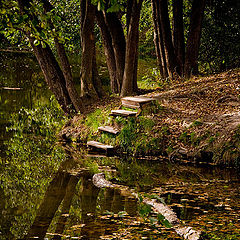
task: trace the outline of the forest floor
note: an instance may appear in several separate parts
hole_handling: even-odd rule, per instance
[[[185,82],[180,81],[176,84],[167,85],[163,88],[159,88],[145,95],[156,99],[162,107],[161,111],[151,116],[155,123],[153,131],[161,130],[163,126],[167,126],[168,132],[166,150],[169,158],[173,160],[178,159],[184,160],[205,161],[214,164],[222,163],[235,165],[240,162],[240,74],[240,70],[238,69],[206,77],[197,77]],[[88,106],[87,113],[91,112],[97,109],[106,108],[116,108],[120,103],[119,97],[110,97]],[[65,127],[62,133],[72,135],[84,130],[76,125],[78,117],[75,117],[71,123],[71,127]]]
[[[167,124],[170,130],[172,141],[174,141],[174,150],[170,155],[178,157],[178,155],[187,156],[187,160],[192,157],[197,158],[201,161],[205,159],[207,162],[211,159],[213,163],[227,163],[238,160],[240,149],[239,135],[240,131],[240,70],[232,70],[227,72],[206,77],[194,78],[181,84],[175,85],[166,90],[159,92],[155,92],[147,95],[157,99],[164,108],[164,111],[156,117],[160,126]]]

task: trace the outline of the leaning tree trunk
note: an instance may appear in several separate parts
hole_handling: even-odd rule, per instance
[[[179,65],[177,71],[181,76],[183,75],[185,52],[184,34],[183,19],[183,0],[173,0],[173,40],[175,52],[178,60]]]
[[[190,21],[190,26],[186,49],[186,56],[184,74],[186,78],[190,78],[192,71],[197,65],[197,60],[199,51],[202,22],[204,14],[204,10],[206,2],[206,0],[194,0],[192,5],[192,9]]]
[[[94,75],[98,73],[94,72],[95,71],[96,71],[94,63],[95,59],[95,39],[94,35],[95,13],[95,7],[87,0],[82,0],[81,3],[81,33],[82,51],[81,74],[81,96],[87,97],[89,99],[95,99],[99,97],[94,85],[93,80],[95,76]]]
[[[110,78],[110,82],[111,90],[113,93],[119,93],[120,91],[120,82],[118,81],[116,64],[114,51],[112,42],[112,38],[109,30],[104,19],[103,13],[100,11],[96,11],[96,16],[99,28],[100,28],[102,39],[104,47],[105,56]]]
[[[41,68],[44,75],[46,81],[51,91],[52,91],[63,110],[64,112],[69,113],[71,109],[72,102],[70,98],[69,94],[67,90],[65,81],[64,76],[49,46],[46,43],[46,47],[44,49],[41,45],[35,46],[34,43],[34,39],[30,37],[29,36],[30,43],[33,49],[35,55]]]
[[[76,111],[79,112],[83,112],[83,105],[82,100],[75,87],[73,79],[70,65],[69,60],[66,54],[65,48],[63,44],[59,42],[57,37],[54,38],[55,45],[60,62],[61,68],[63,72],[64,77],[66,82],[66,87],[67,89],[73,105]],[[45,13],[49,12],[54,9],[53,5],[47,0],[41,0]],[[49,23],[52,28],[54,28],[53,24],[49,18]]]
[[[59,43],[58,39],[55,38],[55,44],[60,62],[61,64],[61,68],[63,72],[64,77],[66,82],[66,87],[73,105],[76,111],[79,112],[83,112],[84,110],[83,104],[79,94],[78,93],[74,85],[70,64],[64,48],[63,44]]]
[[[133,0],[133,3],[129,23],[127,37],[126,51],[125,58],[125,67],[124,71],[123,82],[121,92],[121,96],[125,96],[134,94],[137,90],[137,67],[138,53],[139,31],[139,23],[142,0]]]
[[[117,13],[104,13],[105,21],[111,35],[112,40],[112,44],[115,58],[116,68],[117,79],[118,91],[120,93],[123,80],[124,71],[125,65],[125,60],[126,42],[123,29],[121,22],[116,14]]]

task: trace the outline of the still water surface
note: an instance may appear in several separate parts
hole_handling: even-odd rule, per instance
[[[5,131],[10,114],[19,111],[21,107],[31,108],[36,106],[36,102],[46,103],[51,95],[44,83],[34,57],[27,55],[0,54],[0,73],[1,113],[0,142],[1,150],[0,173],[0,239],[133,239],[180,239],[172,229],[167,229],[162,226],[153,224],[148,220],[155,218],[154,214],[145,219],[139,217],[139,211],[141,207],[134,197],[123,195],[118,189],[99,189],[95,187],[90,179],[92,173],[98,170],[104,172],[111,181],[134,189],[141,194],[157,195],[175,211],[184,224],[209,233],[210,239],[240,239],[240,202],[239,177],[233,169],[222,169],[214,167],[197,167],[178,164],[172,164],[165,160],[150,160],[127,158],[128,159],[86,157],[86,153],[78,148],[54,145],[48,153],[45,149],[36,149],[39,145],[30,140],[22,146],[11,140],[11,133]],[[9,149],[18,153],[8,155]],[[19,147],[14,149],[14,145]]]

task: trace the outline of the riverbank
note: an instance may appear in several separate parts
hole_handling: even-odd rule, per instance
[[[207,77],[195,78],[179,84],[167,85],[155,91],[144,95],[153,98],[157,100],[157,104],[153,106],[151,110],[146,112],[136,119],[132,118],[128,120],[121,118],[112,119],[109,114],[112,109],[120,107],[120,99],[117,97],[113,97],[99,101],[94,105],[88,106],[88,114],[76,116],[70,121],[65,126],[59,135],[61,139],[78,143],[85,143],[89,140],[105,141],[104,143],[113,145],[117,148],[117,152],[131,155],[140,156],[152,155],[160,157],[167,157],[172,161],[187,161],[195,163],[204,163],[216,165],[225,165],[239,167],[240,161],[240,70],[238,69]],[[121,133],[115,137],[110,134],[103,134],[98,131],[98,127],[105,124],[115,124],[122,129]]]

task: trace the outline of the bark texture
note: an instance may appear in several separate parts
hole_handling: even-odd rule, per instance
[[[112,40],[112,44],[115,58],[116,67],[117,81],[118,91],[120,94],[123,79],[125,64],[125,60],[126,42],[123,29],[121,22],[116,14],[117,13],[105,13],[104,15],[107,26],[111,35]]]
[[[105,21],[103,13],[100,11],[96,11],[96,16],[97,20],[101,33],[103,43],[104,47],[105,56],[110,78],[110,82],[111,90],[113,93],[119,93],[120,91],[120,83],[117,74],[117,70],[116,66],[115,55],[112,42],[112,38],[109,30]]]
[[[185,53],[184,33],[183,20],[183,0],[173,0],[173,42],[175,50],[175,53],[178,60],[179,65],[177,67],[177,71],[182,77],[184,69]]]
[[[95,39],[93,29],[94,31],[95,13],[95,9],[93,5],[88,1],[86,0],[82,0],[81,3],[81,35],[82,51],[81,74],[81,96],[87,97],[90,98],[98,98],[98,95],[96,90],[93,84],[93,80],[94,76],[93,71],[93,60],[95,53]]]
[[[165,52],[164,44],[163,40],[162,29],[160,18],[159,5],[159,1],[156,1],[152,0],[152,10],[153,16],[154,34],[154,41],[157,59],[158,59],[158,64],[160,71],[161,75],[163,78],[167,78],[168,76],[167,66]]]
[[[65,112],[69,113],[71,109],[70,110],[72,102],[69,95],[67,90],[64,76],[51,50],[49,46],[46,43],[46,47],[44,49],[41,45],[35,46],[34,43],[34,39],[30,37],[29,39],[35,55],[37,59],[43,73],[46,81],[50,89],[53,93],[64,111]]]
[[[159,5],[160,23],[162,31],[162,36],[165,50],[168,75],[170,75],[170,77],[175,70],[176,72],[177,62],[177,61],[173,44],[172,39],[170,24],[170,22],[168,12],[168,1],[166,0],[159,0]],[[153,0],[156,1],[158,0]]]
[[[202,26],[202,22],[204,14],[204,10],[206,2],[206,0],[194,0],[192,6],[192,11],[190,21],[190,25],[189,34],[187,42],[186,51],[185,73],[185,77],[188,78],[190,77],[193,70],[197,65],[197,59],[199,51],[200,41],[201,32]]]
[[[188,37],[186,49],[185,48],[184,38],[183,15],[183,0],[172,0],[173,14],[173,29],[171,30],[169,18],[168,4],[168,0],[152,0],[152,8],[154,28],[155,40],[155,47],[161,74],[163,78],[169,77],[174,77],[175,73],[180,76],[184,77],[189,78],[191,74],[193,69],[196,69],[197,63],[197,59],[199,51],[200,39],[203,15],[205,6],[206,0],[194,0],[192,4],[192,12],[190,18],[189,36]]]
[[[121,96],[125,96],[132,95],[137,92],[137,67],[138,53],[139,31],[139,23],[140,13],[142,2],[142,0],[133,0],[132,8],[131,9],[129,19],[129,23],[128,27],[126,51],[125,62],[125,66],[123,78],[123,82],[121,92]]]

